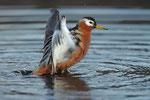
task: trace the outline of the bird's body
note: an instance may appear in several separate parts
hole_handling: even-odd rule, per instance
[[[64,15],[59,21],[59,14],[58,10],[54,9],[52,9],[52,14],[49,20],[46,28],[45,41],[43,58],[42,59],[38,69],[33,72],[34,75],[40,75],[47,74],[49,73],[54,74],[58,71],[64,72],[68,68],[80,61],[86,54],[88,50],[91,40],[91,33],[92,29],[96,27],[99,28],[104,29],[106,28],[101,27],[96,25],[95,19],[94,19],[90,17],[85,17],[81,20],[79,22],[74,28],[68,30],[67,26],[66,25],[66,18]]]

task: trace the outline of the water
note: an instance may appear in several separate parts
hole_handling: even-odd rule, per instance
[[[61,13],[67,16],[68,23],[68,27],[72,27],[76,24],[78,20],[85,16],[91,16],[96,19],[98,24],[109,29],[110,30],[106,31],[95,29],[92,33],[92,41],[88,53],[84,59],[79,63],[70,68],[71,75],[57,76],[52,76],[40,77],[29,75],[22,75],[19,73],[15,73],[12,71],[21,70],[32,70],[37,67],[42,56],[42,51],[44,35],[44,31],[45,25],[49,15],[49,10],[45,8],[28,7],[24,9],[19,6],[14,8],[10,7],[2,7],[0,10],[0,96],[2,100],[31,100],[35,99],[40,100],[104,100],[150,100],[150,32],[150,9],[132,8],[113,8],[91,7],[82,8],[77,7],[73,7],[69,8],[61,7],[59,9]]]

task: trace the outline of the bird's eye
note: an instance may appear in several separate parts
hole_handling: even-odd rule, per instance
[[[92,24],[94,23],[90,21],[89,23]]]

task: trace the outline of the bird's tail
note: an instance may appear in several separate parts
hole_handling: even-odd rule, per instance
[[[52,69],[51,65],[48,65],[44,62],[45,63],[41,63],[38,68],[39,69],[37,69],[33,71],[33,75],[42,76],[40,75],[50,74],[52,70]]]

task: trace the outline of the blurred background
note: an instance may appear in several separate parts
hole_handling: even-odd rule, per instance
[[[107,6],[114,7],[130,7],[134,8],[132,7],[148,8],[150,7],[150,1],[148,0],[131,0],[133,1],[129,0],[43,0],[45,1],[41,0],[12,0],[14,1],[10,0],[0,0],[0,5],[7,5],[11,6],[11,5],[13,6],[18,5],[22,6],[24,5],[31,6],[35,6],[45,8],[53,7],[64,6],[85,6],[83,5],[87,6],[85,5],[90,6],[104,6],[109,7]]]
[[[1,100],[75,100],[150,100],[150,29],[150,0],[56,0],[0,0],[0,94]],[[92,31],[92,41],[88,52],[84,59],[80,62],[69,69],[72,75],[60,76],[39,77],[31,75],[23,75],[23,73],[16,73],[16,71],[23,70],[33,71],[37,67],[42,57],[42,51],[44,39],[45,26],[50,15],[49,8],[53,7],[57,7],[61,14],[67,16],[67,26],[70,28],[74,27],[82,17],[89,16],[94,17],[98,24],[109,29],[106,31],[96,29]]]

